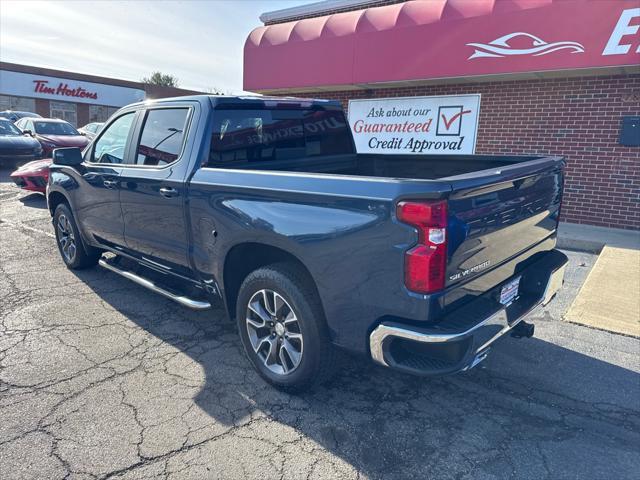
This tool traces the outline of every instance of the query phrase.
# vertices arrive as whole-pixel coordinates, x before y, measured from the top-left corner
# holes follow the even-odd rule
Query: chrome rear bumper
[[[553,251],[545,261],[535,263],[516,276],[522,275],[520,296],[508,306],[504,306],[495,300],[495,293],[502,285],[496,287],[482,296],[448,315],[435,325],[422,328],[409,326],[394,322],[384,322],[374,329],[370,336],[370,350],[372,358],[379,364],[416,374],[427,375],[443,375],[472,368],[486,358],[492,344],[511,330],[536,309],[549,303],[562,285],[568,257],[557,251]]]

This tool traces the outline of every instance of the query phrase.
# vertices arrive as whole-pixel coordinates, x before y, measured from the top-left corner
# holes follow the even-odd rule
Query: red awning
[[[622,66],[640,65],[640,11],[637,0],[415,0],[408,2],[260,27],[251,32],[244,47],[244,90],[269,91],[289,89],[310,90],[432,79]]]

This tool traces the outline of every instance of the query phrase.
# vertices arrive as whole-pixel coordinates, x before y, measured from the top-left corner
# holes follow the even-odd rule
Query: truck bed
[[[478,171],[497,169],[533,160],[544,159],[542,156],[443,155],[390,155],[368,154],[349,154],[341,155],[323,156],[291,159],[265,162],[244,162],[234,168],[331,174],[338,174],[354,176],[377,177],[400,179],[427,180],[438,180],[450,177],[469,174]]]
[[[449,217],[447,287],[466,282],[529,250],[532,256],[536,251],[536,247],[555,235],[559,214],[563,180],[563,158],[554,156],[414,155],[344,154],[265,161],[237,161],[223,178],[217,173],[216,180],[226,180],[226,176],[243,185],[255,184],[269,191],[290,191],[331,194],[335,199],[354,195],[388,199],[394,205],[400,198],[447,198]],[[460,289],[447,299],[455,301],[469,293]],[[543,249],[553,248],[556,240],[551,240]],[[274,175],[253,174],[270,170]]]

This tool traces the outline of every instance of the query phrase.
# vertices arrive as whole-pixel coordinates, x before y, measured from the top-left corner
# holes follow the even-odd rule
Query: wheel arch
[[[53,191],[48,193],[47,199],[47,203],[49,211],[51,216],[53,216],[56,208],[62,203],[65,203],[70,206],[70,202],[68,198],[62,193],[58,191]]]
[[[229,317],[234,319],[239,290],[245,278],[254,270],[270,265],[281,263],[293,264],[300,268],[309,282],[318,298],[322,308],[322,301],[315,281],[310,271],[304,263],[292,253],[275,246],[257,242],[246,242],[234,246],[230,249],[225,257],[223,272],[224,300]]]

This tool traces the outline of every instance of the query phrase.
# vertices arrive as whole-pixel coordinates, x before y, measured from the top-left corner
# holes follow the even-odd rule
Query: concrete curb
[[[594,253],[599,253],[605,245],[613,247],[640,250],[640,231],[617,229],[561,222],[559,226],[557,244],[558,248],[570,250],[584,251]]]

